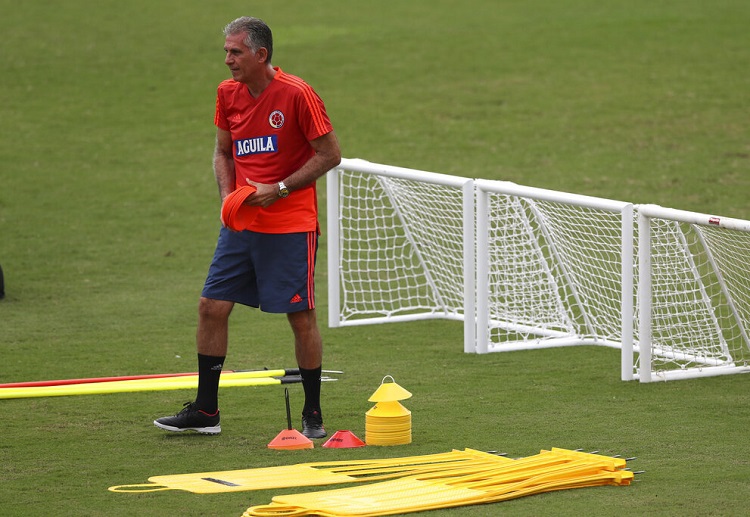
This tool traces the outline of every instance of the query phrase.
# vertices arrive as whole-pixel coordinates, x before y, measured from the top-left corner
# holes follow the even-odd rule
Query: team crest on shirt
[[[276,129],[280,129],[283,125],[285,121],[284,114],[279,110],[274,110],[269,116],[269,123],[272,127]]]

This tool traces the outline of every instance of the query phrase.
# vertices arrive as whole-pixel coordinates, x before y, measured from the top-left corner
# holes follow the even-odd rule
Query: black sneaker
[[[318,411],[315,411],[307,413],[302,413],[302,434],[309,439],[314,439],[323,438],[327,436],[326,432],[323,425],[322,414]]]
[[[182,410],[174,416],[160,418],[154,421],[154,425],[167,431],[180,432],[188,430],[204,434],[218,434],[221,432],[219,411],[212,415],[196,408],[194,402],[186,402]]]

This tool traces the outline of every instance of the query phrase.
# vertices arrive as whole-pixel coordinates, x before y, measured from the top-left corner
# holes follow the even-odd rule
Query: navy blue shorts
[[[202,293],[203,297],[240,303],[272,313],[291,313],[315,308],[314,289],[314,273],[318,244],[317,232],[309,232],[286,234],[267,234],[248,231],[235,232],[222,227],[215,252]]]

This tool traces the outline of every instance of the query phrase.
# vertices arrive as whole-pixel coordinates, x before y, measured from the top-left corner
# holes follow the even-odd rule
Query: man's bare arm
[[[223,201],[225,197],[233,191],[235,187],[235,170],[233,156],[233,145],[230,132],[217,128],[216,142],[213,159],[213,168],[218,187],[221,200]]]

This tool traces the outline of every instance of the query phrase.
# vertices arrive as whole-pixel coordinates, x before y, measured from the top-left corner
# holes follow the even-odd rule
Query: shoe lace
[[[195,411],[195,403],[192,401],[188,401],[190,402],[185,402],[183,405],[183,409],[178,412],[176,416],[179,415],[190,412]]]

